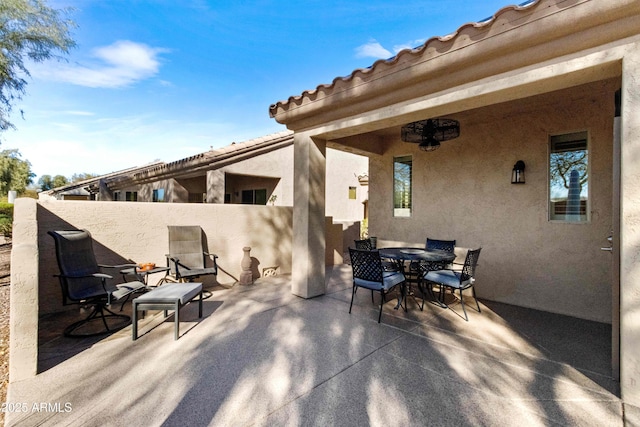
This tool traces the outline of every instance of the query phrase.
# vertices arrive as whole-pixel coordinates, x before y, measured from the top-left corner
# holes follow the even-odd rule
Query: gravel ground
[[[10,266],[11,242],[0,244],[0,403],[6,402],[6,393],[9,376],[8,366],[9,352],[9,313],[10,291]],[[4,413],[0,410],[0,425],[4,425]]]

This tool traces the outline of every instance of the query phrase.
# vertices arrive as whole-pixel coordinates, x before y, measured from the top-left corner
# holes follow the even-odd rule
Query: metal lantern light
[[[514,184],[524,184],[525,182],[525,164],[522,160],[518,160],[515,164],[512,171],[511,183]]]
[[[405,142],[418,143],[420,150],[430,152],[440,148],[440,142],[455,138],[459,136],[460,132],[459,122],[451,119],[435,118],[409,123],[401,128],[401,140]]]

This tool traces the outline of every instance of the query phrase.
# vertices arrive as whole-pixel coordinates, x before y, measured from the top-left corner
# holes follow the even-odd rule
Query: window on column
[[[589,176],[588,153],[588,135],[586,131],[566,134],[550,136],[549,179],[549,220],[573,222],[585,222],[589,220],[589,196],[588,186]]]
[[[394,157],[394,217],[411,217],[412,201],[412,156]]]

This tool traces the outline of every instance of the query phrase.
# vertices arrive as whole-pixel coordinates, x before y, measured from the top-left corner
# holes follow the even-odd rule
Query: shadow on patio
[[[204,304],[204,319],[197,319],[197,305],[185,307],[180,340],[173,341],[171,316],[166,322],[149,316],[138,341],[131,341],[131,326],[104,339],[84,342],[60,337],[41,342],[41,373],[35,378],[10,384],[8,402],[25,404],[26,412],[7,414],[7,425],[477,425],[549,425],[623,425],[622,404],[617,394],[618,385],[610,377],[610,326],[485,301],[482,314],[471,310],[469,323],[449,311],[427,304],[423,313],[410,300],[408,313],[393,310],[395,299],[386,303],[381,324],[377,324],[377,311],[368,292],[359,292],[351,315],[347,314],[351,292],[351,267],[344,265],[327,270],[327,294],[307,301],[291,295],[289,276],[258,280],[252,287],[218,288]],[[43,403],[49,405],[40,412],[33,409]],[[48,324],[62,331],[63,324]]]

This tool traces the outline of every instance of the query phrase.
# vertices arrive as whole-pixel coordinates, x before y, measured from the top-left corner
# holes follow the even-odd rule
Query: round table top
[[[379,248],[380,257],[402,260],[415,261],[417,260],[435,262],[451,262],[457,257],[454,253],[441,250],[437,250],[420,248],[398,247],[392,248]]]

